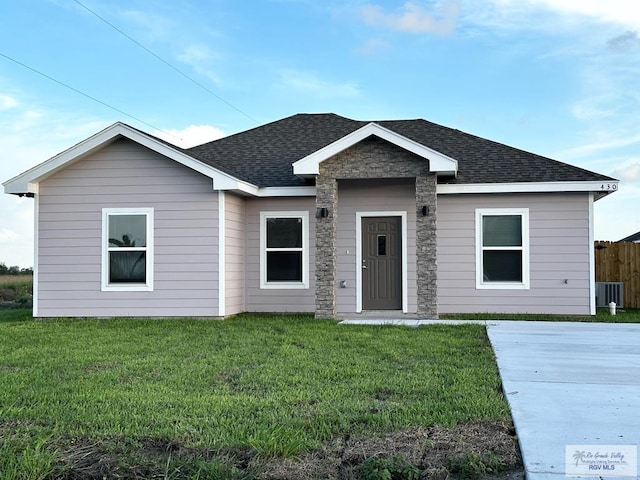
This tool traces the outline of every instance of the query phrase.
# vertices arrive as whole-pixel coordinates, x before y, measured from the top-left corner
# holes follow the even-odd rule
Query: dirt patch
[[[493,422],[476,422],[449,428],[436,426],[409,429],[377,437],[353,439],[347,436],[335,439],[331,444],[318,451],[312,452],[295,459],[274,459],[261,465],[263,473],[258,478],[277,480],[333,478],[344,480],[358,479],[364,462],[373,457],[383,460],[388,465],[396,458],[400,457],[419,471],[421,479],[491,478],[505,480],[525,479],[516,435],[512,425]]]
[[[266,480],[320,479],[353,480],[363,478],[364,468],[382,468],[386,465],[391,470],[400,462],[411,470],[413,476],[370,476],[366,478],[386,478],[450,480],[461,479],[524,480],[524,474],[518,445],[512,425],[495,422],[476,422],[449,428],[436,426],[408,429],[390,434],[367,438],[337,437],[319,449],[294,458],[262,458],[251,449],[228,451],[185,447],[170,441],[146,439],[134,443],[115,440],[99,444],[78,441],[58,455],[56,478],[69,480],[115,478],[127,479],[158,478],[208,478],[214,464],[215,478],[252,478]]]

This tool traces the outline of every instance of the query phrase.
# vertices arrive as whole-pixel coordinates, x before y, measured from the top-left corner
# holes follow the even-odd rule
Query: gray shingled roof
[[[640,242],[640,232],[637,232],[624,238],[618,241],[621,242]]]
[[[333,114],[298,114],[265,125],[185,150],[191,156],[209,165],[260,187],[305,186],[305,180],[293,174],[293,163],[366,125],[372,121],[357,121]],[[459,169],[457,178],[439,178],[439,183],[490,183],[598,181],[615,180],[608,177],[557,161],[420,119],[410,120],[375,121],[373,122],[457,160]]]

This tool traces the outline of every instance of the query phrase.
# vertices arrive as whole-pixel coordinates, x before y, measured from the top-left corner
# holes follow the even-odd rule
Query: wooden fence
[[[640,308],[640,243],[626,242],[615,242],[595,241],[595,276],[596,282],[624,282],[624,306],[628,308]]]

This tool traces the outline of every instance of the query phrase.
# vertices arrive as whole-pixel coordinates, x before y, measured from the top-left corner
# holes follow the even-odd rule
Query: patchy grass
[[[458,314],[441,314],[439,318],[448,319],[475,320],[522,320],[545,321],[593,322],[618,323],[640,323],[640,309],[618,309],[615,316],[611,316],[608,309],[600,308],[595,316],[559,315],[535,314],[484,313],[474,313],[470,314],[466,313]]]
[[[0,310],[0,472],[21,472],[6,478],[42,479],[51,478],[357,478],[361,462],[380,451],[394,458],[393,441],[384,449],[379,443],[393,435],[416,436],[421,453],[432,447],[441,453],[449,451],[428,431],[451,432],[456,456],[476,460],[487,452],[465,449],[460,432],[482,425],[505,425],[479,436],[504,439],[517,450],[493,355],[482,326],[433,326],[418,328],[343,326],[305,316],[270,316],[242,315],[226,321],[121,319],[109,320],[32,320],[27,310]],[[418,469],[446,468],[444,457],[438,467],[416,461]],[[300,461],[316,472],[299,476]],[[361,445],[365,439],[379,442],[368,450]],[[358,444],[358,457],[347,453]]]
[[[21,308],[29,307],[32,301],[33,283],[33,279],[32,275],[0,275],[0,307]]]

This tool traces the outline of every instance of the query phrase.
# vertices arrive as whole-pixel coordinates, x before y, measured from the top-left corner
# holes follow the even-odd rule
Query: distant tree
[[[12,266],[8,267],[4,262],[0,262],[0,275],[28,275],[33,274],[33,270],[31,267],[25,268],[21,268],[18,266]]]

